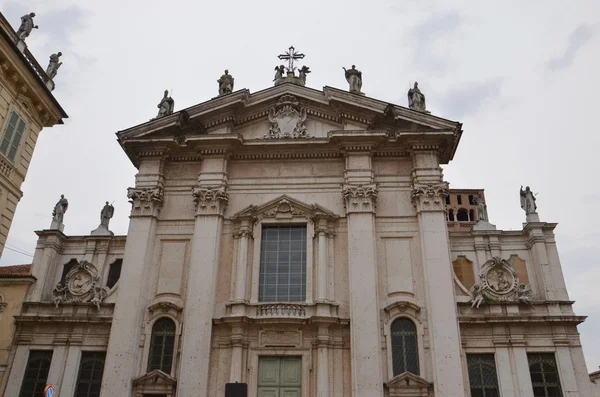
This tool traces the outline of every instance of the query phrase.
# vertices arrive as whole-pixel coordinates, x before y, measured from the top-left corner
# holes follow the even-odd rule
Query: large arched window
[[[176,327],[174,321],[168,318],[164,317],[156,321],[152,328],[152,332],[148,364],[148,372],[158,369],[170,375],[172,367]]]
[[[411,320],[404,318],[399,318],[392,323],[391,328],[391,342],[393,369],[393,376],[408,372],[419,375],[419,364],[416,326]]]

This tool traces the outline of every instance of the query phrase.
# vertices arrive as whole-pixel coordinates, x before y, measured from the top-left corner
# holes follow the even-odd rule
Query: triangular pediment
[[[134,386],[149,385],[154,385],[175,386],[177,382],[175,378],[157,369],[155,369],[138,378],[134,380]]]
[[[278,219],[287,219],[297,217],[301,217],[309,219],[322,218],[333,220],[339,218],[334,213],[323,207],[317,204],[307,204],[300,201],[287,195],[282,195],[277,198],[258,206],[254,205],[250,205],[243,210],[234,215],[232,219],[242,219],[246,218],[253,219],[273,218]]]
[[[398,396],[428,397],[433,395],[433,383],[431,383],[419,376],[409,372],[405,372],[398,375],[386,383],[386,388],[387,386],[389,396],[393,397]]]

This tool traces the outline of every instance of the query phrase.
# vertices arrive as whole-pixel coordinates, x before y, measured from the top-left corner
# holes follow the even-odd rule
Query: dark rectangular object
[[[225,389],[225,397],[247,397],[247,384],[245,383],[227,383]]]

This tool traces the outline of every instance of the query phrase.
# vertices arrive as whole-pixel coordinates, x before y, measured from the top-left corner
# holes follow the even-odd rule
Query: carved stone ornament
[[[481,283],[473,286],[470,291],[472,307],[479,307],[481,303],[488,302],[519,302],[531,305],[532,297],[532,292],[529,284],[520,284],[517,272],[510,262],[499,257],[495,257],[484,263],[480,275]]]
[[[156,215],[155,211],[161,208],[164,200],[162,187],[155,187],[153,188],[129,188],[127,195],[132,206],[132,215]]]
[[[411,194],[411,198],[418,210],[445,210],[445,197],[449,194],[447,181],[435,184],[419,184],[417,183],[413,184],[413,189]]]
[[[281,97],[274,108],[270,109],[268,115],[270,126],[268,134],[265,134],[262,139],[298,138],[312,138],[307,132],[305,124],[307,113],[306,109],[299,106],[299,103],[293,95],[286,94]]]
[[[102,286],[98,272],[94,265],[84,260],[82,260],[66,274],[64,285],[59,282],[53,290],[53,300],[56,307],[64,303],[83,303],[88,302],[94,305],[99,311],[100,304],[107,295],[108,289]]]
[[[368,185],[345,185],[342,190],[342,194],[344,199],[344,204],[346,213],[359,212],[375,212],[376,208],[376,201],[378,193],[378,184],[370,184]]]
[[[208,215],[213,214],[222,214],[224,211],[228,203],[228,195],[226,191],[226,186],[218,186],[216,187],[202,187],[192,188],[193,199],[196,206],[196,214],[204,214]]]

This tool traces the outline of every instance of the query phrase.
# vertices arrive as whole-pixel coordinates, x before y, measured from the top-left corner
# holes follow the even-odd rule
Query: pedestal
[[[114,236],[114,233],[109,230],[108,231],[108,227],[103,225],[99,225],[95,230],[91,231],[90,235],[95,236]]]
[[[58,230],[62,232],[64,231],[64,225],[63,223],[56,220],[52,220],[49,230]]]

